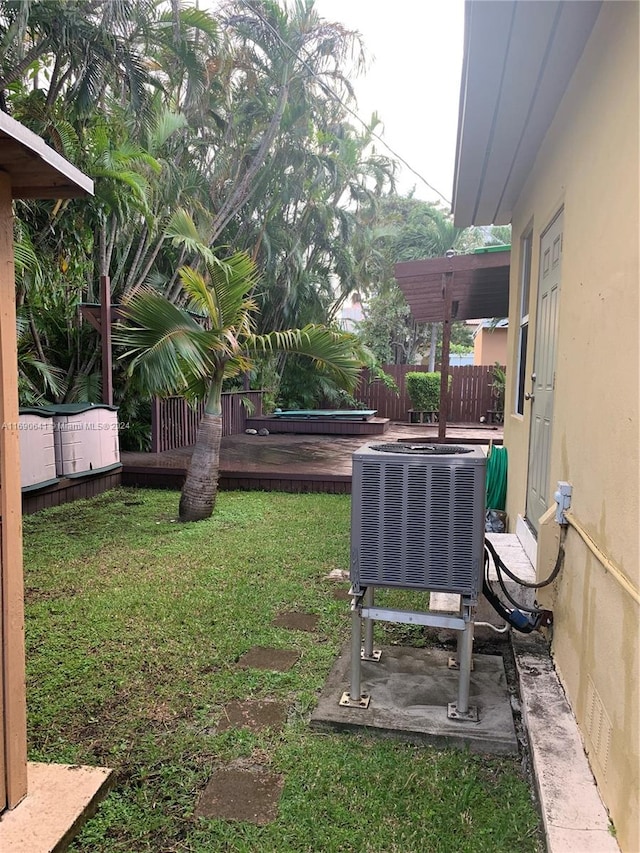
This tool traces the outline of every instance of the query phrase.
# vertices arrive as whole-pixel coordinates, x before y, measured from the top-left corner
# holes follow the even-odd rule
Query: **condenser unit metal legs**
[[[377,650],[373,648],[373,636],[374,622],[373,618],[364,618],[364,645],[361,651],[361,660],[375,661],[379,661],[381,657],[381,650]],[[368,611],[372,609],[374,604],[374,587],[371,586],[366,588],[364,595],[363,602],[364,609]]]
[[[339,702],[340,706],[364,709],[368,708],[370,701],[369,695],[361,693],[361,657],[363,652],[361,644],[362,634],[362,621],[359,607],[352,605],[351,663],[350,672],[350,690],[342,694]],[[372,627],[371,629],[371,645],[373,638]]]
[[[475,722],[479,720],[477,706],[469,706],[470,679],[472,664],[473,639],[474,623],[470,618],[466,623],[464,629],[459,636],[458,645],[458,654],[459,674],[457,703],[448,703],[448,718]]]
[[[363,590],[351,590],[352,600],[351,609],[352,620],[350,676],[350,690],[342,694],[338,704],[345,707],[365,709],[369,707],[371,697],[361,690],[361,668],[362,660],[376,661],[380,659],[380,650],[373,650],[373,624],[375,620],[424,625],[451,629],[459,632],[458,655],[459,672],[457,701],[446,706],[448,719],[464,721],[478,721],[477,707],[469,705],[472,662],[475,601],[465,597],[461,598],[460,614],[456,615],[444,615],[432,612],[414,612],[375,607],[373,597],[374,587],[368,587]],[[365,624],[364,647],[362,643],[362,620]]]
[[[374,587],[367,587],[363,594],[357,595],[353,594],[352,611],[350,690],[342,694],[340,701],[341,706],[365,709],[370,705],[370,695],[361,693],[361,660],[380,661],[381,651],[373,649],[373,618],[362,618],[360,606],[356,606],[356,599],[363,602],[365,608],[372,608],[374,599]],[[362,624],[364,620],[364,645],[362,645]]]

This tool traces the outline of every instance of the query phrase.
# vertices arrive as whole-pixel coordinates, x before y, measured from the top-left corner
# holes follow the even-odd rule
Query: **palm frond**
[[[264,335],[252,335],[246,342],[247,350],[256,354],[278,352],[295,353],[309,357],[316,366],[330,375],[341,386],[348,390],[352,390],[356,387],[360,370],[364,363],[363,353],[356,337],[348,333],[338,332],[323,326],[309,324],[301,329],[272,332]]]
[[[256,264],[246,252],[237,252],[222,261],[207,265],[211,289],[215,299],[219,327],[223,329],[233,329],[237,337],[252,334],[255,327],[253,316],[258,310],[257,304],[250,295],[259,280]]]
[[[150,136],[150,143],[153,150],[157,151],[162,148],[171,137],[176,133],[188,127],[188,122],[186,117],[181,113],[175,113],[168,110],[163,110],[161,114],[156,118],[154,126]]]
[[[56,399],[64,395],[65,385],[65,371],[39,360],[32,350],[18,349],[18,384],[20,401],[20,405],[35,405],[47,400]]]
[[[101,399],[102,378],[101,373],[97,371],[89,373],[81,373],[77,374],[71,387],[67,390],[66,399],[68,402],[91,401],[96,402]]]
[[[165,234],[172,241],[173,245],[183,247],[189,252],[202,258],[207,263],[215,261],[215,257],[200,234],[192,218],[188,212],[181,208],[174,213],[166,227]]]
[[[245,353],[241,353],[229,359],[225,362],[224,375],[225,379],[233,378],[250,371],[253,366],[253,359]]]
[[[131,298],[121,309],[122,316],[128,321],[128,325],[119,327],[114,334],[114,342],[127,348],[120,358],[130,360],[129,371],[140,370],[143,375],[145,384],[151,392],[171,392],[186,388],[194,378],[205,378],[211,374],[213,366],[207,334],[189,313],[158,294],[144,291]]]
[[[182,26],[191,28],[207,35],[214,43],[218,38],[219,34],[217,22],[210,12],[205,11],[195,8],[184,8],[180,10],[180,22]]]
[[[118,171],[110,169],[98,168],[93,173],[92,177],[100,179],[107,179],[126,186],[133,191],[133,195],[139,203],[146,205],[149,185],[145,177],[139,173],[129,170],[122,170]]]
[[[41,268],[39,259],[32,244],[26,240],[14,243],[14,259],[16,271],[20,273],[29,272],[36,276],[41,277]]]
[[[220,327],[217,307],[215,302],[214,295],[208,287],[202,274],[197,270],[189,266],[183,266],[178,272],[183,289],[189,298],[188,310],[198,314],[205,318],[216,328]]]

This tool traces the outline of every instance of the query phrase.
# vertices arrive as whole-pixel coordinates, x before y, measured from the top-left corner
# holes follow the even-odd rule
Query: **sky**
[[[463,0],[315,0],[315,8],[321,16],[360,32],[371,61],[369,71],[352,81],[358,100],[358,113],[365,122],[375,110],[384,123],[383,137],[393,150],[450,202],[452,193],[463,45],[464,11]],[[435,201],[442,198],[403,166],[399,182],[399,192],[409,192],[415,185],[415,195],[424,200]]]

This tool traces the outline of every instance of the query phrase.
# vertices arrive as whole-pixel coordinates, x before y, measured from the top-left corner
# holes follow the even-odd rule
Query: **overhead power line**
[[[255,6],[251,5],[247,0],[240,0],[245,7],[251,10],[274,35],[277,39],[310,73],[317,81],[325,93],[340,104],[344,110],[361,124],[369,134],[385,146],[392,156],[402,163],[406,168],[451,207],[452,202],[442,193],[429,182],[403,157],[388,144],[384,138],[371,129],[365,121],[329,87],[325,83],[303,57],[288,43]]]

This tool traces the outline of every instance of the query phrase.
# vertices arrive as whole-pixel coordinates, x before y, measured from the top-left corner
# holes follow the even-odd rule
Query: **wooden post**
[[[100,276],[100,293],[101,307],[100,311],[101,323],[102,400],[106,405],[113,405],[113,381],[112,358],[112,316],[111,303],[110,280],[108,276]]]
[[[14,255],[13,250],[13,220],[11,180],[5,172],[0,171],[0,506],[1,528],[0,563],[1,662],[0,721],[2,728],[2,772],[7,806],[12,809],[27,795],[26,689],[25,674],[24,610],[19,429]],[[0,811],[5,804],[0,800]]]
[[[151,453],[159,453],[162,449],[161,433],[162,429],[162,413],[161,402],[159,398],[156,396],[152,398],[151,405]]]
[[[444,308],[441,366],[440,409],[438,431],[438,437],[440,441],[444,441],[446,437],[446,426],[449,415],[449,383],[448,385],[452,310],[452,293],[453,271],[443,273],[443,286]]]

